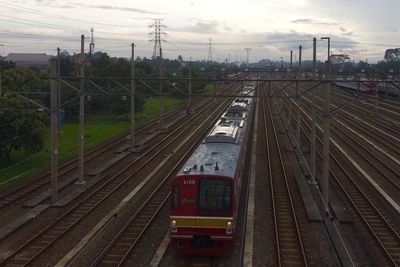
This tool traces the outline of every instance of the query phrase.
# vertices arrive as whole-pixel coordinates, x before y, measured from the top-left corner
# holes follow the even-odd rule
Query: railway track
[[[382,121],[374,121],[379,125],[390,132],[394,129],[400,129],[400,125],[393,125],[392,122],[395,121],[399,122],[399,114],[395,114],[400,112],[399,108],[381,101],[381,99],[378,99],[378,106],[377,106],[379,114],[375,115],[381,115],[380,118]],[[354,108],[351,108],[352,112],[353,112],[363,117],[368,120],[371,120],[371,115],[374,115],[375,105],[375,96],[367,98],[369,99],[363,104],[356,102]],[[347,94],[342,93],[344,92],[340,92],[335,94],[341,97],[336,99],[342,104],[351,100],[355,98]],[[387,126],[392,123],[391,127]],[[336,90],[334,86],[334,90]],[[366,115],[369,114],[369,116]]]
[[[399,234],[387,218],[380,209],[378,203],[382,203],[381,199],[371,195],[367,195],[345,166],[340,161],[336,155],[341,154],[334,148],[330,154],[331,160],[329,173],[331,178],[336,184],[340,190],[345,196],[353,209],[367,229],[370,234],[376,241],[382,252],[393,266],[398,266],[400,263],[400,238]],[[310,136],[311,128],[306,121],[307,120],[302,119],[304,123],[302,125],[302,132],[310,144]],[[322,141],[317,134],[316,138],[317,144],[316,154],[320,161],[322,161]]]
[[[368,171],[370,175],[374,177],[376,182],[383,185],[387,192],[391,192],[391,194],[394,199],[398,198],[398,194],[400,193],[400,172],[398,168],[394,168],[393,164],[388,164],[388,160],[386,157],[382,157],[369,149],[370,144],[366,142],[356,134],[342,125],[336,117],[330,122],[334,129],[333,133],[336,140],[343,144],[347,151],[354,155],[353,158]],[[309,105],[303,105],[304,108],[311,112]],[[353,127],[359,125],[353,123]]]
[[[116,235],[108,245],[102,251],[91,266],[120,266],[126,263],[128,259],[141,237],[151,225],[158,213],[167,202],[171,194],[170,189],[170,183],[175,170],[184,160],[202,139],[218,117],[217,115],[224,111],[227,101],[223,105],[210,116],[208,120],[202,123],[208,127],[203,127],[202,133],[198,136],[196,141],[192,145],[180,159],[179,161],[160,182],[154,191],[150,195],[140,208],[136,211],[130,219]],[[210,119],[214,122],[209,122]]]
[[[348,111],[344,110],[343,111],[339,111],[340,119],[343,119],[347,124],[351,125],[355,125],[361,130],[364,135],[381,143],[385,150],[390,151],[395,155],[400,154],[400,144],[398,140],[399,132],[394,130],[393,127],[390,127],[384,123],[380,123],[378,119],[373,119],[369,116],[367,116],[363,113],[355,112],[360,115],[359,119],[355,119]],[[322,98],[317,98],[320,105],[323,105],[323,101]],[[386,138],[382,138],[382,134],[384,134]],[[335,109],[339,106],[333,105]],[[384,133],[391,133],[389,135]],[[309,104],[311,102],[308,100]],[[352,108],[352,113],[354,110]]]
[[[176,146],[176,142],[181,142],[180,138],[191,131],[202,118],[202,114],[207,112],[211,106],[216,103],[210,102],[203,109],[194,115],[190,123],[185,124],[177,128],[160,142],[148,150],[142,155],[107,181],[68,210],[57,219],[27,241],[3,259],[0,263],[0,265],[11,265],[15,264],[24,266],[32,264],[41,255],[64,236],[90,214],[98,207],[117,192],[128,184],[135,177],[140,177],[140,171],[142,171],[142,176],[145,176],[143,169],[146,167],[150,169],[151,161],[160,162],[164,156],[165,150],[173,150]],[[141,181],[135,181],[135,187]],[[155,152],[155,154],[150,153]]]
[[[288,180],[285,169],[274,122],[269,101],[263,98],[262,105],[262,109],[264,118],[264,127],[268,162],[267,164],[269,172],[272,205],[274,217],[274,224],[276,244],[276,248],[278,266],[287,266],[298,265],[307,266],[308,264],[303,242],[292,199]],[[278,159],[272,157],[274,155],[279,155]]]
[[[5,193],[0,196],[0,209],[7,207],[11,205],[17,201],[25,197],[29,194],[50,184],[50,172],[45,173],[45,174],[38,176],[27,183],[17,187],[16,188]],[[102,155],[110,150],[114,149],[122,144],[127,141],[127,134],[123,134],[104,143],[92,149],[85,153],[84,159],[84,163],[86,164]],[[69,174],[70,174],[77,170],[78,158],[73,159],[68,161],[60,166],[58,172],[61,181]],[[156,118],[135,129],[137,134],[141,134],[146,132],[151,128],[158,124],[158,118]],[[172,117],[176,115],[176,112],[182,111],[182,107],[172,110],[164,114],[168,117]]]
[[[391,263],[395,266],[400,265],[400,236],[392,226],[374,203],[379,201],[366,195],[357,183],[352,176],[333,154],[331,154],[332,162],[330,165],[330,176],[336,183],[348,200],[351,205],[380,247]],[[318,143],[320,146],[317,150],[318,157],[322,160],[321,149],[322,144],[321,140],[317,136]],[[309,135],[303,131],[309,141],[310,139]],[[309,126],[306,127],[310,130]]]

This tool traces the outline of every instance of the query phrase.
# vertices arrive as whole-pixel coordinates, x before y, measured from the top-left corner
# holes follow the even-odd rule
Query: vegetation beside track
[[[21,183],[27,178],[45,171],[50,167],[50,155],[49,151],[50,145],[50,129],[47,125],[44,138],[45,142],[44,149],[37,153],[33,154],[28,154],[21,150],[12,152],[10,163],[0,162],[0,192],[14,185]],[[90,115],[86,118],[85,125],[85,150],[89,149],[123,133],[129,129],[129,121],[124,114],[120,115],[103,114],[101,115]],[[61,132],[59,138],[59,159],[60,163],[76,155],[78,151],[78,142],[79,124],[75,122],[73,123],[67,122],[61,125]],[[146,99],[143,111],[136,114],[136,119],[135,123],[137,127],[154,118],[159,115],[159,99],[157,97],[150,99]],[[170,110],[184,103],[184,99],[168,98],[164,98],[164,111]]]

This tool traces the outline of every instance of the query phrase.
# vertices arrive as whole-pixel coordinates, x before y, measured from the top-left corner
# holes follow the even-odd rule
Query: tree
[[[342,64],[348,61],[351,58],[346,54],[332,54],[330,57],[330,59],[333,65],[334,64]]]
[[[45,128],[44,123],[46,116],[43,111],[34,110],[30,105],[15,96],[8,96],[1,98],[0,103],[0,159],[10,160],[10,155],[13,150],[18,150],[22,149],[29,153],[39,152],[43,147],[44,142],[43,137]]]
[[[385,52],[384,59],[388,62],[392,62],[400,60],[400,48],[396,48],[392,49],[387,49]]]
[[[43,147],[44,124],[47,115],[42,111],[38,111],[36,107],[24,100],[14,94],[16,92],[25,92],[23,93],[36,92],[29,97],[37,96],[36,101],[42,104],[48,102],[48,95],[44,94],[35,94],[38,92],[44,92],[48,90],[48,79],[46,75],[36,70],[29,68],[11,68],[3,72],[3,87],[6,96],[0,99],[0,158],[10,160],[10,151],[22,149],[29,153],[40,151]]]
[[[72,56],[65,50],[63,50],[60,54],[60,70],[61,76],[72,76],[74,71],[74,63],[73,56]]]
[[[14,62],[10,61],[6,61],[2,59],[0,59],[0,66],[2,70],[3,71],[9,69],[15,68],[16,64]]]

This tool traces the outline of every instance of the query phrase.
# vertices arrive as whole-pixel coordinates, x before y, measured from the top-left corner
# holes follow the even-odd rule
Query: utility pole
[[[57,83],[57,93],[58,107],[61,107],[61,83],[60,79],[61,75],[61,66],[60,49],[58,46],[57,51],[57,78],[58,76]],[[58,131],[60,131],[61,127],[60,123],[61,123],[59,118],[57,119],[58,123]]]
[[[95,45],[94,40],[94,30],[95,29],[91,28],[91,41],[89,45],[89,61],[90,63],[92,59],[92,55],[94,50]]]
[[[216,99],[216,75],[215,68],[213,68],[213,98]]]
[[[58,84],[57,78],[58,74],[57,65],[57,61],[54,59],[50,59],[50,98],[51,104],[50,102],[51,122],[50,120],[51,126],[51,203],[54,204],[58,199],[58,102],[57,98]]]
[[[160,116],[159,127],[159,131],[162,132],[163,128],[163,92],[163,83],[162,79],[163,75],[162,70],[162,51],[161,46],[159,50],[160,54],[159,62],[160,68],[160,86],[159,90],[160,98]]]
[[[192,78],[191,63],[191,59],[190,57],[189,70],[189,76],[188,93],[188,98],[189,96],[188,103],[187,114],[189,115],[191,112],[192,96]]]
[[[292,115],[291,106],[291,100],[289,97],[288,104],[289,102],[288,109],[289,107],[288,114],[288,119],[287,124],[288,124],[287,126],[289,135],[290,137],[291,131],[291,113]],[[284,101],[283,99],[282,101]]]
[[[0,64],[0,97],[2,97],[2,69]],[[5,45],[1,44],[0,45],[2,47]]]
[[[379,95],[378,88],[376,85],[375,90],[375,116],[378,116],[378,103]]]
[[[85,179],[84,178],[84,116],[85,112],[84,107],[84,99],[85,95],[84,90],[84,75],[85,75],[84,71],[85,61],[86,61],[84,51],[84,35],[81,35],[81,52],[80,59],[81,63],[80,70],[80,98],[79,121],[79,167],[78,180],[77,184],[82,184],[86,183]]]
[[[323,194],[326,207],[326,213],[329,214],[329,155],[329,150],[330,128],[330,86],[328,82],[330,78],[330,37],[322,37],[321,40],[328,40],[328,52],[326,72],[326,78],[327,80],[325,90],[325,101],[323,123],[323,164],[322,168],[323,178]]]
[[[247,54],[246,60],[247,68],[249,64],[249,52],[253,49],[249,48],[244,48],[244,50],[245,50]]]
[[[314,87],[312,90],[312,103],[311,107],[312,111],[312,115],[311,136],[311,149],[310,147],[311,156],[310,154],[311,160],[311,175],[314,180],[315,178],[315,162],[316,150],[315,152],[316,128],[316,90]],[[316,77],[316,38],[313,38],[313,78],[315,81]]]
[[[300,154],[301,152],[301,118],[300,99],[300,95],[298,91],[298,81],[296,81],[296,97],[297,103],[296,116],[297,124],[296,131],[296,135],[297,149]]]
[[[300,44],[299,49],[299,69],[298,71],[300,76],[301,76],[302,68],[302,47]]]
[[[300,97],[298,85],[298,81],[296,79],[296,90],[297,108],[296,112],[297,122],[296,133],[297,149],[300,154],[301,152],[301,137],[300,133],[301,123],[301,118],[300,101]],[[302,47],[300,44],[299,49],[299,70],[298,70],[301,76],[302,60]]]
[[[291,49],[290,54],[290,66],[289,64],[290,73],[292,71],[293,57],[293,52]]]
[[[135,102],[134,104],[135,89],[134,76],[135,78],[134,71],[135,67],[134,66],[134,43],[132,43],[131,46],[132,51],[131,58],[131,130],[130,147],[130,151],[133,152],[134,152],[135,145],[134,142],[134,136],[135,118]]]

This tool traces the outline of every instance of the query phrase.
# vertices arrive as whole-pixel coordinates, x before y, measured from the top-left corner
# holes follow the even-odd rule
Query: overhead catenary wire
[[[22,11],[26,13],[36,14],[37,15],[56,18],[59,19],[66,19],[70,22],[78,21],[97,25],[102,25],[112,27],[117,27],[119,28],[124,27],[128,28],[132,26],[130,25],[122,25],[99,22],[88,20],[80,18],[73,17],[47,12],[45,12],[41,10],[19,6],[8,2],[0,1],[1,4],[6,7],[16,10]],[[147,19],[148,18],[143,18],[143,19]]]

